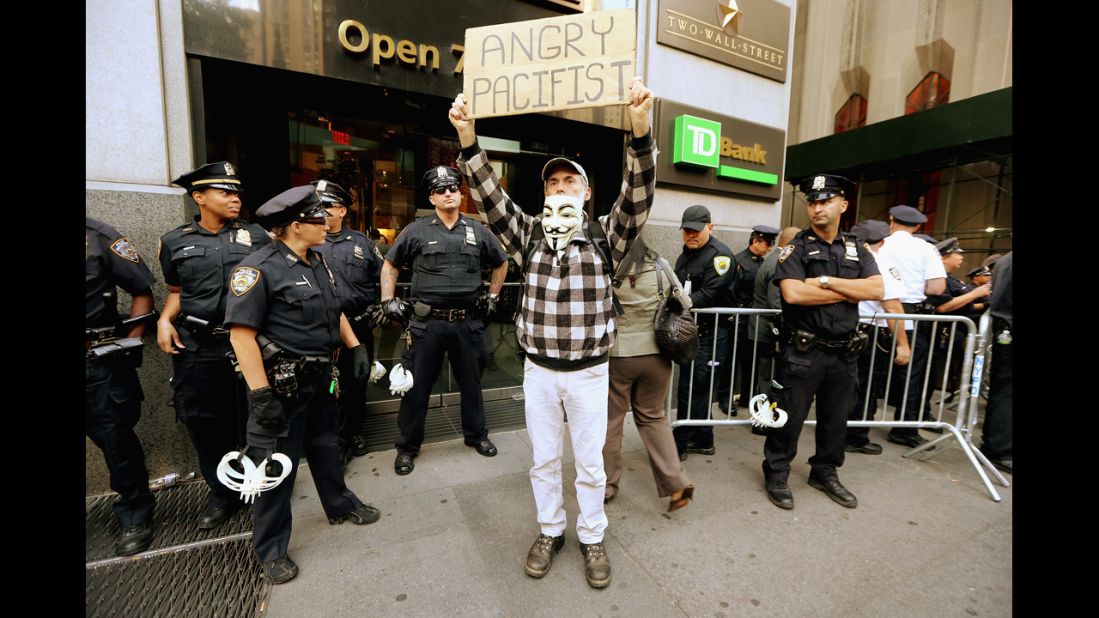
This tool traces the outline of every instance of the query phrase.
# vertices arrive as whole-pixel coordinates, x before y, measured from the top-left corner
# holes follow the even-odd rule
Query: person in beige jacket
[[[672,293],[669,277],[677,289],[681,287],[670,265],[646,247],[643,239],[639,237],[616,271],[616,285],[614,293],[621,307],[617,322],[617,339],[610,352],[609,375],[609,397],[607,435],[603,451],[604,465],[607,477],[604,502],[610,502],[617,494],[623,469],[621,451],[625,414],[632,408],[636,425],[650,458],[650,462],[659,497],[669,497],[669,512],[686,506],[692,498],[694,489],[678,456],[671,428],[665,415],[663,406],[672,375],[672,362],[658,351],[652,318],[659,305],[657,279],[659,275],[666,296]],[[660,274],[655,263],[658,259],[668,278]],[[690,301],[686,294],[679,294],[689,307]]]

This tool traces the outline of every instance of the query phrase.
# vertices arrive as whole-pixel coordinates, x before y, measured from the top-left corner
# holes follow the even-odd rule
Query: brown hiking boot
[[[541,578],[549,571],[555,555],[564,546],[564,535],[551,537],[544,534],[540,534],[528,552],[524,568],[527,575],[536,578]]]
[[[587,581],[592,588],[604,588],[609,585],[611,578],[611,566],[603,542],[589,544],[580,543],[580,547],[585,559],[585,573]]]

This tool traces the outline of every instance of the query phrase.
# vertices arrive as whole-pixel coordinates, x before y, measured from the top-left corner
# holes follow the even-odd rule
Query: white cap
[[[543,168],[542,173],[542,178],[543,182],[547,181],[550,172],[557,167],[565,166],[570,167],[582,177],[586,184],[590,184],[588,177],[582,166],[575,162],[563,157],[557,157],[548,161]]]

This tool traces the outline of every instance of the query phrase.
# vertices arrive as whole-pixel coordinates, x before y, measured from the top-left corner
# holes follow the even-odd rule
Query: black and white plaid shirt
[[[516,322],[518,342],[535,363],[559,369],[584,367],[607,354],[616,339],[611,279],[604,271],[601,257],[581,224],[561,258],[542,240],[532,254],[530,266],[526,270],[526,294]],[[613,262],[619,263],[641,232],[654,199],[656,147],[651,135],[632,139],[627,152],[621,191],[609,214],[599,218],[610,244]],[[540,220],[523,212],[501,187],[485,153],[476,144],[463,150],[458,159],[458,168],[466,176],[473,200],[508,253],[522,266],[527,243],[534,225],[540,225]]]

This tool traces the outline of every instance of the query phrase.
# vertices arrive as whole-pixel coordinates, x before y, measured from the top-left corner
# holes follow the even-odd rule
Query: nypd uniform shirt
[[[86,327],[112,326],[118,324],[115,287],[120,287],[131,294],[149,290],[154,282],[153,276],[131,241],[111,226],[86,216]]]
[[[827,243],[815,235],[811,228],[798,233],[790,245],[782,247],[772,284],[778,286],[782,280],[789,279],[803,281],[824,276],[847,279],[861,279],[881,274],[873,256],[851,233],[839,233],[831,243]],[[805,330],[825,339],[840,340],[849,338],[855,330],[859,317],[859,310],[856,303],[841,301],[829,304],[812,306],[789,304],[783,297],[782,304],[782,313],[785,326],[789,331]]]
[[[404,229],[385,256],[397,268],[412,266],[411,296],[433,306],[444,308],[471,308],[483,287],[481,269],[482,262],[494,268],[506,261],[507,257],[501,245],[482,224],[462,214],[450,230],[435,214],[414,221]]]
[[[689,249],[684,245],[683,251],[677,259],[674,270],[677,277],[685,286],[689,280],[691,284],[690,298],[693,308],[732,307],[736,273],[732,251],[722,242],[711,236],[707,244],[697,249]],[[699,315],[698,320],[700,331],[709,332],[713,331],[714,315]]]
[[[884,292],[882,300],[899,300],[903,291],[900,273],[892,264],[887,257],[871,252],[874,257],[883,282]],[[858,311],[862,315],[885,312],[881,301],[875,300],[863,300],[858,303]],[[861,322],[887,328],[887,320],[880,318],[874,320],[859,317]],[[910,331],[910,326],[905,328]]]
[[[926,299],[925,287],[927,279],[946,278],[946,273],[939,253],[933,245],[915,237],[903,230],[895,232],[885,239],[884,243],[878,254],[891,262],[898,270],[902,279],[903,291],[900,299],[902,303],[919,303]],[[906,322],[906,331],[912,328],[911,321]]]
[[[311,250],[307,251],[308,265],[284,244],[276,241],[243,259],[231,273],[226,311],[226,326],[240,325],[254,328],[294,356],[327,356],[340,344],[339,333],[341,303],[336,291],[335,277],[321,255]]]
[[[200,217],[196,215],[193,223],[183,225],[162,236],[158,256],[167,285],[180,287],[181,313],[209,321],[213,326],[222,324],[226,306],[227,286],[231,270],[247,256],[272,242],[264,229],[257,224],[234,220],[227,222],[218,233],[210,232],[198,224]],[[190,345],[187,333],[181,333],[185,345]]]
[[[345,228],[339,232],[327,235],[326,244],[313,248],[316,252],[325,255],[328,265],[342,281],[342,285],[338,286],[343,305],[343,312],[350,317],[360,316],[371,305],[378,301],[378,289],[382,258],[375,245],[362,232]]]

